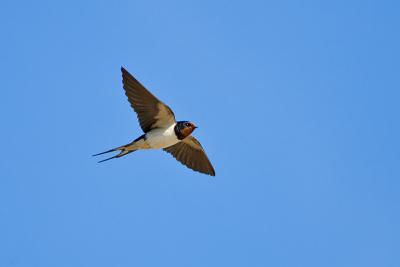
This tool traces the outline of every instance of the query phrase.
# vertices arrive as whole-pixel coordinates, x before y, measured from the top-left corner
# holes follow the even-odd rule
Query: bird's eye
[[[186,127],[190,127],[190,124],[188,123],[185,124]]]

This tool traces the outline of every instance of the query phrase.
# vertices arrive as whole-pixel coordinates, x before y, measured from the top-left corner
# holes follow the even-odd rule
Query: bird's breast
[[[157,149],[165,148],[173,145],[179,142],[180,141],[177,137],[174,131],[174,126],[176,125],[173,125],[167,128],[157,128],[152,130],[146,134],[145,141],[150,147],[150,148]]]

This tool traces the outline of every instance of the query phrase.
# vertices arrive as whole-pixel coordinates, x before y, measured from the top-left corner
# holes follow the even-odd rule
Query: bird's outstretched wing
[[[141,127],[144,132],[148,132],[152,129],[159,127],[166,128],[176,122],[174,114],[172,110],[165,104],[159,100],[151,93],[125,69],[121,67],[123,82],[123,87],[130,103],[132,107],[137,114],[138,119]]]
[[[215,176],[215,171],[205,152],[200,143],[197,139],[192,136],[189,136],[178,143],[169,147],[163,149],[169,153],[175,158],[190,169],[206,174],[213,176]]]

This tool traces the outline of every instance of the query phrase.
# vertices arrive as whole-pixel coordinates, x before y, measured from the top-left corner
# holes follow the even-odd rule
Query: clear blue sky
[[[280,1],[2,1],[0,11],[1,140],[0,175],[0,266],[76,267],[85,266],[168,266],[203,267],[220,266],[389,267],[400,267],[400,123],[400,72],[399,1],[293,1]],[[120,159],[98,164],[91,155],[132,140],[142,133],[122,89],[120,68],[121,64],[174,110],[178,120],[191,120],[200,126],[195,133],[205,148],[218,175],[214,178],[188,170],[163,151],[141,151]]]

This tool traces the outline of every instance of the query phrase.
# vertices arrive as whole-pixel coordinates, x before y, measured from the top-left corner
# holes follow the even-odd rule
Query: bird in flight
[[[144,133],[132,142],[92,156],[96,156],[116,151],[120,151],[118,155],[99,161],[102,162],[115,158],[119,158],[137,150],[146,149],[162,149],[170,154],[184,165],[191,169],[208,175],[215,176],[215,172],[213,167],[199,141],[190,134],[198,127],[190,121],[176,121],[174,113],[168,106],[158,99],[151,93],[125,69],[121,67],[122,72],[123,86],[126,95],[132,107],[137,114],[138,120]]]

